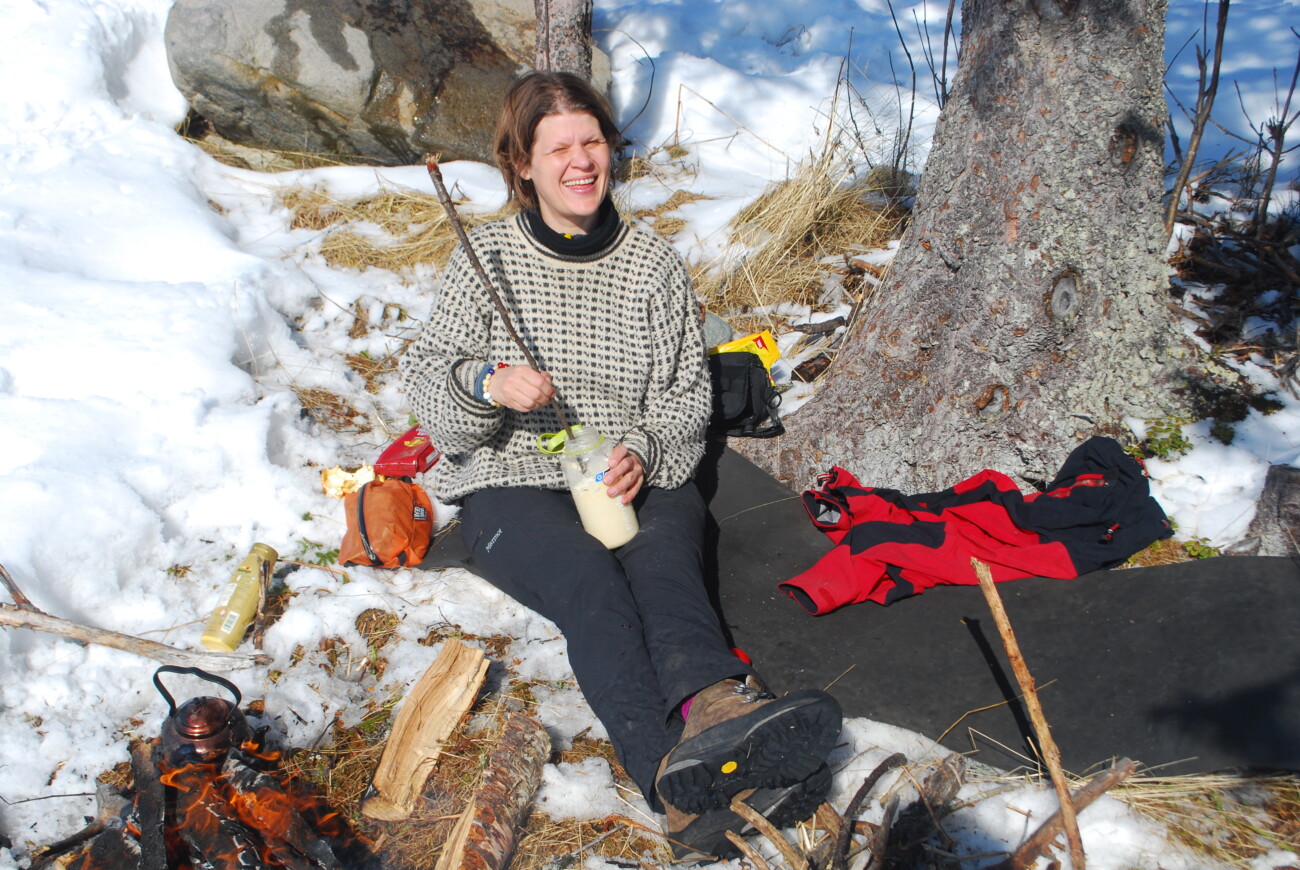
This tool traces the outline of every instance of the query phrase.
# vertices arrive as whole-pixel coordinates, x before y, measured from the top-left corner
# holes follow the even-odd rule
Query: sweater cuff
[[[653,435],[641,428],[637,427],[629,430],[621,437],[621,442],[630,452],[635,454],[640,459],[644,469],[646,485],[654,485],[661,455],[657,439]]]
[[[480,417],[489,417],[500,411],[500,406],[493,402],[483,394],[484,377],[492,371],[492,365],[481,360],[464,359],[457,362],[450,370],[450,392],[455,403],[473,416]]]

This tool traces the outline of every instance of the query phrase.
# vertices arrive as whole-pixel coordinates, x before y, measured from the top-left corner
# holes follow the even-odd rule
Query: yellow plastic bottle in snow
[[[261,590],[261,579],[264,573],[269,576],[278,557],[277,551],[264,543],[256,543],[234,571],[230,581],[222,590],[216,607],[208,620],[200,640],[207,649],[222,652],[232,652],[241,641],[257,609]]]
[[[584,528],[609,549],[615,549],[627,543],[639,532],[639,525],[634,508],[629,504],[623,504],[621,497],[611,498],[607,492],[609,484],[605,482],[605,475],[609,470],[609,460],[614,445],[599,430],[589,427],[571,426],[571,437],[563,432],[539,437],[539,445],[544,452],[557,455]]]

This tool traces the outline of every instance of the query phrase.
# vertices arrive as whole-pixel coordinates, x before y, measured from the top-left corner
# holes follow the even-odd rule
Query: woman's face
[[[552,229],[560,233],[587,234],[595,227],[598,211],[608,191],[610,171],[610,151],[597,119],[586,113],[566,112],[543,117],[536,127],[530,161],[520,172],[520,177],[533,183],[543,221]]]

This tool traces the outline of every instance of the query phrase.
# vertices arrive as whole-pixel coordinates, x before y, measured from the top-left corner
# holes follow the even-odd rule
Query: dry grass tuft
[[[514,639],[508,635],[500,634],[484,636],[464,631],[458,624],[442,623],[431,627],[424,637],[418,639],[417,643],[423,646],[435,646],[450,638],[473,644],[482,645],[489,656],[498,661],[507,661],[507,652]]]
[[[668,866],[672,861],[671,848],[657,832],[648,831],[641,823],[627,817],[615,815],[596,820],[582,821],[569,819],[555,820],[544,813],[534,811],[526,822],[525,831],[510,865],[511,870],[539,870],[554,861],[560,866],[579,866],[588,854],[617,859],[633,864]]]
[[[294,387],[293,391],[307,414],[320,424],[337,432],[344,433],[364,434],[370,432],[372,428],[366,417],[343,398],[328,390],[321,388]]]
[[[358,615],[355,625],[369,649],[377,650],[381,649],[393,640],[401,623],[400,619],[393,611],[377,608],[369,608]]]
[[[655,207],[635,211],[632,216],[649,224],[656,234],[669,239],[687,227],[686,219],[676,216],[669,216],[669,214],[684,205],[701,200],[711,199],[711,197],[689,191],[678,189],[673,192],[667,200]]]
[[[341,201],[318,189],[293,188],[280,194],[279,203],[290,211],[292,227],[326,232],[320,246],[321,255],[331,266],[356,269],[381,268],[401,274],[408,273],[417,265],[429,263],[440,269],[444,266],[459,241],[442,206],[434,195],[410,190],[386,189],[371,197],[353,201]],[[462,222],[470,228],[502,216],[499,212],[488,214],[461,214]]]
[[[820,261],[883,246],[899,232],[904,216],[900,211],[883,203],[896,184],[892,179],[888,190],[870,183],[874,176],[862,177],[833,142],[815,159],[799,167],[791,178],[770,188],[737,216],[733,226],[733,241],[750,250],[724,277],[714,272],[696,286],[711,309],[726,312],[787,302],[815,305],[821,297],[828,268]]]
[[[687,224],[686,220],[682,218],[673,216],[657,218],[652,225],[652,229],[656,234],[665,238],[670,238],[681,232],[686,228]]]
[[[366,390],[373,394],[380,392],[384,386],[385,376],[395,372],[397,368],[397,355],[391,354],[377,360],[363,352],[359,354],[347,354],[345,358],[349,368],[361,376],[365,383]]]
[[[1170,777],[1138,777],[1122,784],[1110,793],[1127,803],[1137,812],[1162,825],[1187,846],[1214,861],[1215,866],[1248,868],[1252,859],[1277,849],[1297,852],[1296,866],[1300,866],[1300,775],[1214,775]]]
[[[657,170],[656,165],[649,159],[639,155],[618,161],[614,170],[614,176],[618,182],[627,182],[654,174]]]
[[[557,760],[566,763],[577,763],[590,758],[600,758],[610,763],[616,777],[622,779],[629,779],[618,760],[613,745],[609,741],[592,738],[583,733],[573,738],[570,748],[557,753]]]
[[[284,771],[318,787],[329,804],[355,824],[363,824],[366,820],[360,813],[359,804],[381,755],[384,741],[391,727],[392,713],[400,697],[395,695],[381,702],[371,701],[367,712],[358,724],[349,728],[342,725],[341,716],[337,716],[332,727],[330,746],[287,752],[283,762]]]
[[[332,807],[351,821],[363,835],[374,841],[374,849],[386,870],[412,870],[434,866],[459,813],[464,809],[481,778],[488,755],[497,742],[505,719],[497,701],[488,701],[482,715],[467,717],[452,733],[410,818],[397,822],[381,822],[362,815],[359,808],[391,728],[393,710],[398,700],[397,695],[373,707],[358,725],[346,729],[337,719],[332,732],[332,745],[327,748],[297,751],[285,763],[286,769],[318,787]]]

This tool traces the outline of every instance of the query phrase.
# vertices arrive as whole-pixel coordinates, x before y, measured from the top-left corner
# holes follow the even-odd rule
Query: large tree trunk
[[[740,448],[795,488],[807,485],[814,473],[838,463],[867,483],[915,492],[942,488],[985,466],[1031,481],[1050,479],[1069,451],[1088,435],[1118,432],[1124,416],[1152,417],[1168,411],[1187,349],[1165,302],[1167,286],[1161,212],[1164,101],[1161,94],[1164,0],[967,0],[963,7],[963,51],[953,91],[941,115],[912,221],[884,283],[862,311],[819,395],[788,421],[786,436]]]
[[[593,0],[534,0],[537,21],[536,56],[535,66],[538,70],[572,73],[588,81],[592,79],[592,54],[591,35],[593,8]]]

